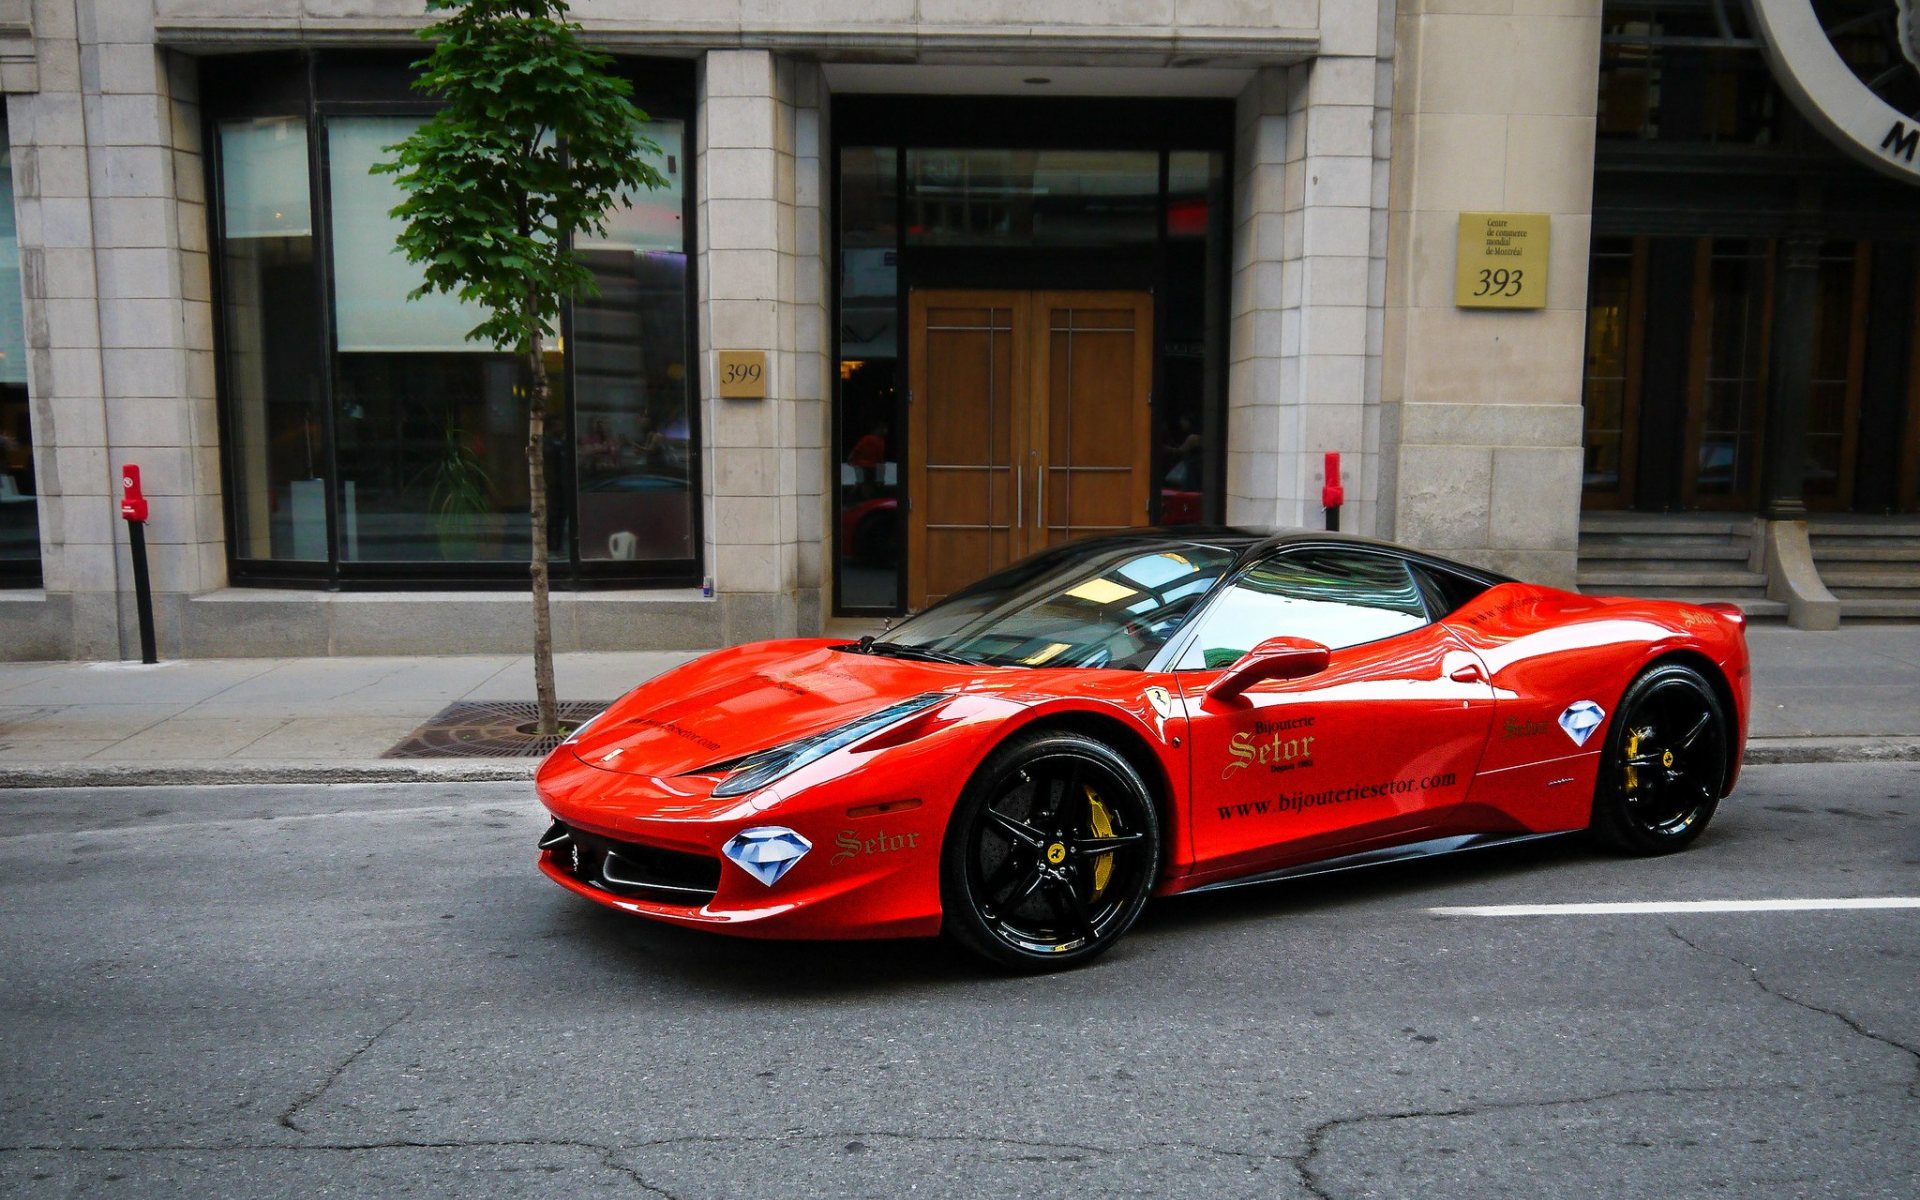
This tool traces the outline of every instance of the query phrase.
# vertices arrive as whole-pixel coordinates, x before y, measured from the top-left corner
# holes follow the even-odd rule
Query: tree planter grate
[[[381,756],[390,759],[461,758],[529,758],[543,757],[563,741],[565,734],[538,736],[531,731],[539,716],[535,701],[462,701],[446,707]],[[608,701],[577,701],[558,704],[559,719],[564,728],[575,726],[608,707]]]

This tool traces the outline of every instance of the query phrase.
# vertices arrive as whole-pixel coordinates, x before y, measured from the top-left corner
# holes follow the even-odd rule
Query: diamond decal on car
[[[786,827],[765,826],[742,830],[724,845],[722,854],[765,886],[771,887],[810,851],[812,843],[802,835]]]
[[[1559,725],[1576,745],[1582,745],[1605,722],[1606,712],[1601,706],[1590,700],[1582,700],[1569,705],[1558,718]]]

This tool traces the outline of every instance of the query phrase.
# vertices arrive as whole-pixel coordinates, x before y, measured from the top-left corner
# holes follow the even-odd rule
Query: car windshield
[[[995,666],[1143,668],[1236,559],[1235,548],[1185,543],[1148,548],[1136,543],[1066,547],[1029,558],[952,595],[887,632],[882,644],[933,651]]]

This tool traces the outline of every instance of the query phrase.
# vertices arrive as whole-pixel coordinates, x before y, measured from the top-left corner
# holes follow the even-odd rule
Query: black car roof
[[[1093,537],[1068,544],[1073,548],[1091,551],[1113,545],[1176,546],[1209,546],[1235,551],[1236,563],[1245,563],[1291,545],[1343,545],[1388,552],[1403,558],[1448,570],[1488,585],[1514,581],[1509,577],[1386,541],[1348,533],[1291,527],[1204,525],[1150,526]]]

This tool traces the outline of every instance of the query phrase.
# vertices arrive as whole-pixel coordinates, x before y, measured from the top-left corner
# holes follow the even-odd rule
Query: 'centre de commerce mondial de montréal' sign
[[[1752,7],[1777,79],[1804,116],[1846,152],[1886,173],[1920,185],[1920,114],[1904,112],[1887,103],[1847,65],[1821,24],[1811,0],[1752,0]],[[1885,0],[1898,54],[1914,72],[1920,72],[1920,0]]]

